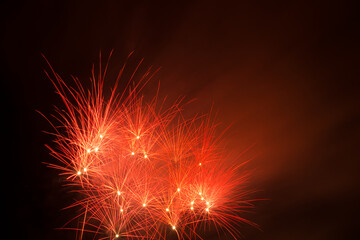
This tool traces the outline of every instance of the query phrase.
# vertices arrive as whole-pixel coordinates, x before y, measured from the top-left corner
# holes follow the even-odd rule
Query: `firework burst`
[[[124,64],[116,80],[115,86],[107,98],[103,93],[103,82],[106,76],[108,65],[99,66],[99,75],[92,70],[91,89],[85,89],[77,78],[73,78],[76,87],[70,87],[50,66],[51,74],[47,73],[63,103],[63,108],[56,108],[55,120],[50,121],[54,129],[54,142],[47,146],[58,161],[47,165],[59,170],[66,179],[66,183],[78,191],[79,199],[68,207],[77,207],[73,218],[83,223],[76,230],[80,232],[81,239],[83,232],[91,232],[105,239],[166,239],[170,236],[180,239],[202,239],[200,233],[211,226],[219,233],[224,230],[236,239],[240,234],[238,225],[245,223],[257,226],[240,215],[247,209],[253,207],[246,185],[248,177],[240,168],[244,163],[239,163],[239,159],[234,159],[223,147],[222,134],[216,135],[216,123],[211,119],[210,114],[185,120],[181,112],[183,99],[178,99],[169,107],[154,94],[154,99],[146,102],[140,92],[156,71],[149,69],[137,82],[133,79],[141,63],[139,63],[124,90],[118,93],[117,86],[123,74]]]

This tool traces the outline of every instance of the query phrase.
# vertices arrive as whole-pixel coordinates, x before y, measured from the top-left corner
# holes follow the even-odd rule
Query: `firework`
[[[181,112],[183,99],[179,99],[167,108],[165,102],[160,100],[156,92],[152,101],[145,101],[140,91],[156,72],[149,69],[137,82],[133,78],[140,65],[139,63],[124,90],[118,93],[117,86],[122,77],[125,64],[120,71],[114,87],[108,97],[103,95],[103,88],[108,66],[102,67],[100,58],[99,75],[92,70],[91,89],[85,89],[79,80],[74,77],[75,88],[69,86],[49,65],[52,73],[47,75],[53,83],[64,106],[56,109],[55,120],[51,121],[54,131],[54,142],[47,146],[57,161],[48,165],[59,170],[60,174],[65,176],[66,184],[72,186],[78,192],[79,198],[71,207],[76,207],[73,218],[82,223],[75,229],[81,233],[80,238],[84,232],[91,232],[105,239],[166,239],[170,236],[180,239],[201,239],[200,233],[212,226],[219,233],[224,230],[237,239],[240,233],[237,226],[243,223],[257,225],[241,217],[242,212],[253,206],[246,185],[248,175],[240,171],[239,159],[233,159],[222,145],[222,134],[216,135],[216,123],[211,120],[210,114],[185,120]]]

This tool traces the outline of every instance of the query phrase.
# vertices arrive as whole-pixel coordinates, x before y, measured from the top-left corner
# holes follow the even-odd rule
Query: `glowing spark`
[[[137,239],[166,239],[169,226],[176,231],[179,239],[202,239],[199,235],[198,229],[206,229],[214,224],[217,230],[229,231],[235,240],[240,233],[237,227],[240,221],[257,226],[241,216],[244,207],[253,206],[253,201],[248,197],[247,176],[239,167],[241,159],[229,158],[231,152],[223,146],[223,141],[217,134],[217,123],[208,115],[186,118],[181,111],[183,107],[181,100],[167,106],[157,93],[151,98],[143,98],[140,91],[152,76],[152,70],[147,71],[138,82],[132,77],[130,82],[117,86],[126,86],[120,94],[115,87],[107,97],[103,88],[106,71],[100,64],[100,73],[91,72],[91,89],[86,89],[76,77],[74,86],[67,85],[52,69],[53,75],[49,75],[65,107],[55,109],[59,116],[55,117],[53,145],[48,147],[51,153],[59,161],[48,165],[59,170],[61,175],[66,175],[67,185],[73,186],[79,196],[73,206],[79,206],[79,213],[76,221],[84,223],[76,230],[82,233],[86,231],[94,233],[93,239],[99,238],[96,234],[110,234],[112,238]],[[216,207],[210,216],[204,216],[207,211],[216,203]],[[174,226],[180,223],[187,228]],[[193,211],[189,213],[188,202]],[[139,71],[131,75],[138,76]],[[201,168],[203,160],[206,166]],[[142,206],[148,208],[140,211]],[[118,79],[123,79],[120,74]]]

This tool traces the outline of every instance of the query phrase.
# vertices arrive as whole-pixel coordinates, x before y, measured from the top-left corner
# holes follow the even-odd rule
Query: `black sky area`
[[[36,110],[48,116],[55,113],[54,106],[62,106],[51,82],[43,72],[49,69],[41,54],[45,55],[56,71],[66,80],[71,80],[71,74],[78,77],[87,85],[92,64],[98,64],[100,50],[105,58],[113,48],[114,55],[110,63],[110,76],[117,71],[131,51],[135,51],[129,62],[130,69],[144,57],[144,67],[162,68],[143,94],[152,94],[159,79],[161,83],[160,95],[175,99],[179,95],[198,100],[188,106],[189,114],[208,111],[212,104],[220,122],[226,125],[233,124],[226,139],[234,152],[256,143],[249,155],[255,156],[249,167],[255,169],[251,183],[252,188],[259,190],[256,197],[270,199],[257,203],[253,214],[247,217],[261,226],[261,231],[245,224],[241,229],[246,240],[274,239],[279,240],[352,239],[357,238],[359,227],[359,197],[360,143],[359,32],[358,9],[355,1],[264,1],[124,1],[1,1],[1,83],[3,132],[2,181],[1,197],[5,199],[2,234],[8,239],[65,240],[75,239],[75,231],[57,230],[73,217],[73,213],[62,209],[72,203],[74,196],[62,187],[63,183],[56,170],[48,168],[42,162],[56,162],[45,147],[53,138],[41,131],[51,131],[51,126]],[[229,239],[224,236],[209,235],[203,239]],[[113,82],[109,79],[104,86],[110,88]]]

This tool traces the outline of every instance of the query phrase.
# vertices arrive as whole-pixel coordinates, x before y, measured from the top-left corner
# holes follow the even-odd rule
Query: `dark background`
[[[42,71],[49,68],[40,53],[45,54],[57,72],[66,80],[70,80],[70,75],[78,76],[83,82],[87,83],[92,63],[97,63],[100,49],[105,57],[111,49],[115,50],[110,71],[116,71],[131,51],[136,50],[129,67],[132,67],[144,56],[144,67],[163,67],[154,81],[161,80],[161,94],[173,97],[184,95],[189,99],[197,99],[189,108],[189,112],[206,112],[213,102],[220,120],[224,125],[233,124],[227,138],[234,152],[256,143],[250,154],[256,156],[249,167],[255,169],[252,181],[253,188],[259,190],[257,197],[270,199],[258,202],[254,213],[248,217],[261,226],[262,232],[247,225],[242,228],[246,239],[351,239],[357,236],[359,228],[358,212],[360,120],[359,81],[359,32],[355,2],[341,1],[303,1],[296,3],[289,1],[260,3],[256,1],[162,1],[120,1],[92,3],[88,1],[69,1],[17,2],[1,2],[1,79],[3,132],[2,179],[1,197],[5,200],[2,217],[6,224],[2,230],[3,234],[11,234],[10,239],[75,239],[75,232],[57,229],[73,217],[73,212],[60,210],[74,201],[54,169],[47,168],[42,162],[54,162],[43,145],[50,142],[52,137],[41,132],[52,130],[47,122],[36,110],[48,116],[54,112],[53,105],[61,105],[52,85]],[[154,91],[151,83],[144,94]],[[111,79],[105,86],[111,87]],[[207,239],[219,239],[210,235]]]

